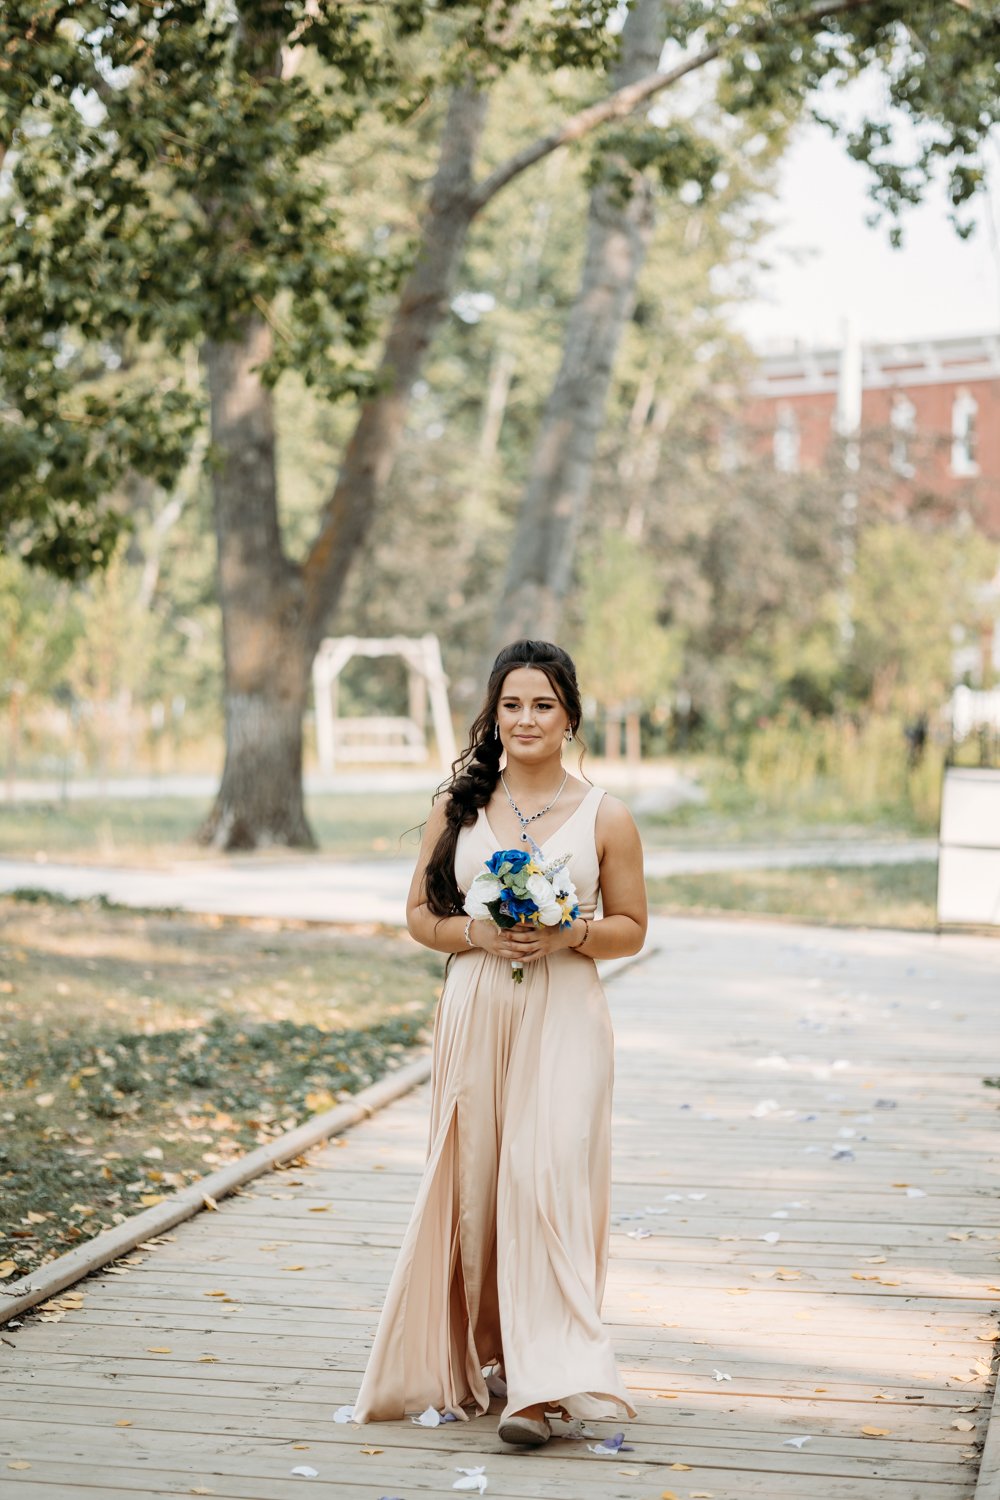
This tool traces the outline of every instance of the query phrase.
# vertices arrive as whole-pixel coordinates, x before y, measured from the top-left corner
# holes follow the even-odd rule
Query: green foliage
[[[10,150],[0,209],[0,404],[0,537],[26,560],[72,579],[105,565],[128,518],[108,497],[130,471],[169,485],[205,416],[197,380],[168,358],[154,383],[129,378],[136,347],[155,345],[177,360],[191,347],[237,335],[246,318],[264,315],[275,331],[274,351],[261,372],[271,385],[290,369],[329,400],[371,390],[371,366],[363,354],[380,326],[383,301],[397,285],[413,247],[353,235],[351,202],[331,192],[324,162],[369,111],[380,109],[399,125],[462,74],[488,81],[525,57],[540,69],[600,66],[614,45],[606,25],[612,0],[584,0],[560,8],[448,3],[374,7],[362,0],[312,7],[299,0],[247,0],[233,6],[166,0],[152,12],[106,0],[91,5],[15,0],[0,13],[0,119]]]
[[[582,564],[580,609],[584,623],[575,651],[576,666],[586,690],[603,708],[650,707],[671,690],[681,661],[677,635],[660,624],[661,594],[654,561],[634,540],[618,532],[606,532]]]

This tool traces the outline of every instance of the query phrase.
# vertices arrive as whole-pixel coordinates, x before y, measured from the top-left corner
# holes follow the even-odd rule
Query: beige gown
[[[418,1196],[390,1284],[354,1412],[354,1421],[392,1420],[433,1407],[463,1418],[487,1410],[489,1398],[482,1367],[500,1362],[507,1385],[505,1416],[540,1401],[560,1402],[573,1417],[635,1416],[600,1317],[607,1262],[610,1208],[610,1122],[613,1072],[613,1038],[607,1002],[593,959],[564,950],[524,967],[524,982],[514,984],[509,960],[471,949],[452,960],[435,1020],[429,1153]],[[541,847],[547,860],[567,853],[583,916],[595,914],[599,876],[594,825],[603,790],[595,786]],[[500,844],[481,809],[476,824],[459,831],[455,863],[456,879],[464,891]]]

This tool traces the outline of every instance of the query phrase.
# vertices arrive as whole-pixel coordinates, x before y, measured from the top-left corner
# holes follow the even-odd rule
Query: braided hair
[[[503,745],[497,733],[497,709],[507,675],[522,665],[537,668],[547,676],[556,696],[568,714],[572,732],[577,736],[582,710],[574,663],[566,652],[550,642],[522,639],[502,648],[492,667],[481,711],[470,727],[468,746],[452,765],[451,778],[435,795],[448,797],[445,806],[446,825],[432,852],[425,871],[426,906],[437,916],[444,917],[463,912],[464,895],[455,878],[454,860],[459,830],[476,822],[479,810],[487,805],[499,779]]]

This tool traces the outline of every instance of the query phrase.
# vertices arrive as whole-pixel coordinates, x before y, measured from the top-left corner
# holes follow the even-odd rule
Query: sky
[[[1000,151],[991,152],[992,188],[977,204],[977,229],[969,241],[961,241],[948,221],[944,186],[903,217],[904,247],[894,251],[888,242],[888,224],[870,230],[864,222],[874,207],[867,195],[868,173],[821,126],[802,126],[782,165],[779,193],[766,215],[777,226],[762,246],[775,269],[756,273],[756,300],[734,311],[734,323],[763,351],[799,344],[814,347],[839,343],[844,318],[852,317],[862,342],[1000,332]]]

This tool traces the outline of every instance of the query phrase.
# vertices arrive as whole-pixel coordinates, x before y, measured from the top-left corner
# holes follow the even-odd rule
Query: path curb
[[[353,1099],[312,1117],[289,1132],[195,1182],[156,1205],[133,1216],[7,1286],[0,1286],[0,1326],[136,1247],[141,1242],[162,1233],[209,1206],[207,1199],[218,1200],[256,1177],[368,1117],[427,1080],[431,1069],[430,1052],[415,1061],[395,1070],[358,1093]]]
[[[357,1094],[353,1099],[315,1116],[286,1134],[187,1186],[161,1203],[131,1217],[8,1286],[0,1286],[0,1326],[123,1255],[145,1241],[172,1228],[249,1181],[366,1118],[428,1080],[432,1069],[430,1051],[415,1061],[392,1072]],[[607,981],[659,950],[651,944],[636,954],[599,964],[602,981]]]

